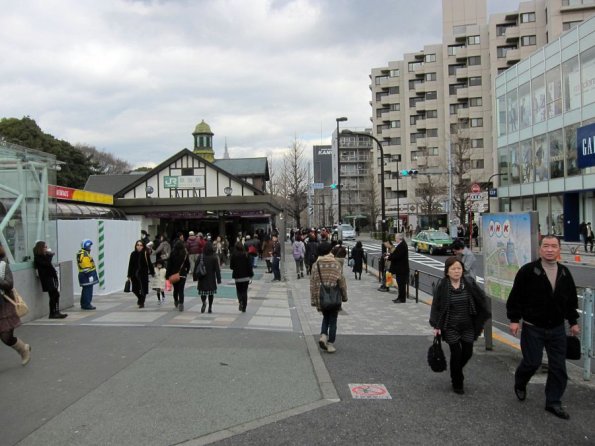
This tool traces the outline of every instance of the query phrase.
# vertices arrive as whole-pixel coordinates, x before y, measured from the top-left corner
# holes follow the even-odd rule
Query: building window
[[[436,54],[429,54],[425,55],[424,61],[427,63],[431,62],[435,62],[436,60]]]
[[[506,115],[506,99],[505,95],[502,95],[497,98],[497,102],[496,104],[497,108],[498,124],[498,136],[506,135],[507,131],[506,126],[507,122]]]
[[[378,85],[379,85],[384,82],[388,79],[388,76],[377,76],[375,79],[375,84]]]
[[[390,105],[390,111],[400,111],[400,103],[395,103]]]
[[[392,86],[394,87],[390,87],[388,91],[388,94],[399,94],[399,86]]]
[[[392,69],[391,71],[390,69],[389,76],[392,77],[400,77],[400,69]]]
[[[417,120],[421,117],[418,115],[413,115],[411,116],[410,117],[410,125],[416,125]]]
[[[583,51],[580,55],[581,73],[583,84],[582,94],[583,96],[583,106],[595,102],[595,88],[593,88],[593,74],[595,71],[595,46]]]
[[[483,118],[471,118],[470,121],[470,126],[473,127],[483,127]]]
[[[478,35],[474,35],[476,36],[469,36],[467,37],[467,41],[468,45],[476,45],[480,44],[480,36]]]
[[[519,123],[520,129],[528,128],[531,124],[531,108],[530,87],[529,82],[522,84],[518,89],[519,115]]]
[[[458,83],[460,84],[453,84],[449,85],[449,95],[456,95],[458,89],[464,88],[467,86],[464,84]]]
[[[409,62],[408,65],[408,71],[411,72],[416,71],[414,70],[423,66],[423,62]]]
[[[426,113],[426,118],[437,118],[437,110],[428,110]]]
[[[471,160],[471,168],[474,169],[483,169],[484,167],[484,161],[483,159],[480,159],[476,160]]]
[[[383,97],[388,96],[388,92],[377,92],[376,95],[376,100],[377,102],[382,100]]]
[[[564,107],[564,111],[572,110],[580,107],[581,96],[580,94],[581,90],[579,66],[578,61],[578,55],[562,63],[562,82],[564,90],[563,93]]]
[[[558,66],[546,72],[546,83],[547,105],[547,111],[548,119],[550,119],[561,114],[562,112],[561,94],[562,87],[561,80],[560,67]]]
[[[499,75],[505,72],[508,68],[504,67],[500,68],[498,68],[497,73]]]
[[[411,154],[411,161],[417,161],[419,155],[419,151],[412,151]]]
[[[432,100],[437,99],[437,92],[435,91],[429,91],[427,92],[426,93],[426,100]]]
[[[428,156],[438,156],[438,148],[436,147],[431,147],[427,148],[427,152],[426,150]]]
[[[583,22],[581,21],[573,21],[569,22],[563,22],[563,26],[562,24],[563,31],[567,31],[575,27],[581,23]]]
[[[376,116],[377,118],[381,118],[384,113],[388,111],[389,110],[385,108],[381,108],[376,110]]]
[[[390,121],[390,128],[400,128],[401,126],[400,120],[393,120],[395,121]]]
[[[475,77],[469,77],[468,80],[468,85],[471,86],[481,86],[482,84],[482,80],[481,76],[477,76]]]
[[[431,73],[426,73],[425,76],[425,80],[428,81],[436,81],[437,77],[435,72]]]
[[[536,45],[536,36],[534,35],[531,35],[527,36],[522,36],[521,39],[521,46],[531,46]]]
[[[520,22],[523,23],[535,22],[536,18],[535,12],[532,12],[528,13],[524,13],[520,14]]]
[[[472,107],[477,107],[482,106],[482,98],[480,97],[469,98],[469,106]]]
[[[437,137],[438,135],[438,129],[427,129],[426,136],[429,137]]]
[[[449,107],[449,114],[452,115],[456,115],[457,113],[458,107],[459,109],[459,104],[450,104]]]
[[[533,122],[533,124],[543,122],[546,118],[546,99],[545,86],[544,75],[539,75],[533,79],[531,83],[532,85]]]
[[[471,147],[474,148],[483,148],[484,146],[484,142],[483,138],[478,138],[480,139],[471,139]]]
[[[481,65],[481,57],[479,56],[472,56],[468,58],[468,65],[470,66]]]

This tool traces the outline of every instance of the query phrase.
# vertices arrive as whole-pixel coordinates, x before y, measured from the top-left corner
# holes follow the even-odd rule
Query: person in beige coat
[[[342,272],[342,268],[331,252],[331,245],[327,242],[322,242],[318,248],[319,257],[312,267],[310,279],[311,305],[317,307],[323,314],[319,344],[321,348],[329,353],[333,353],[337,350],[334,345],[336,337],[338,314],[339,310],[329,310],[321,311],[320,304],[320,287],[321,283],[328,287],[338,286],[341,292],[343,303],[348,301],[346,282]]]

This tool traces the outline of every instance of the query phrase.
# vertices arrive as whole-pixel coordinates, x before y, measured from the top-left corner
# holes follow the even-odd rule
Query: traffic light
[[[332,183],[329,187],[332,189],[336,189],[343,188],[343,185],[336,183]]]
[[[410,176],[414,176],[418,174],[418,170],[414,169],[407,170],[405,169],[400,171],[401,176],[404,177]]]

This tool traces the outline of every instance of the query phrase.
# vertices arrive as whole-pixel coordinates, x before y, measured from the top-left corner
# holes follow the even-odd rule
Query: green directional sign
[[[167,188],[177,188],[178,186],[178,177],[176,176],[165,176],[164,179],[164,187]]]

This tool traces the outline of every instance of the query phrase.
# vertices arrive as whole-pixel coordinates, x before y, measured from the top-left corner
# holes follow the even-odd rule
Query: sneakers
[[[333,344],[333,343],[328,342],[330,343],[327,343],[327,347],[326,349],[328,353],[332,353],[336,352],[336,349]]]
[[[328,339],[326,334],[321,334],[320,338],[319,343],[320,348],[324,350],[328,350],[328,348],[327,339]]]

